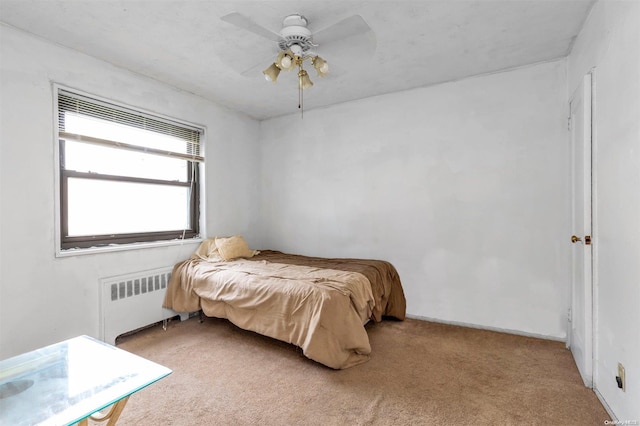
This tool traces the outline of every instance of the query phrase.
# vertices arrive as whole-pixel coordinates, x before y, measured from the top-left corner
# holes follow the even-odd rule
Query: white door
[[[572,200],[571,237],[567,236],[567,242],[571,241],[572,279],[571,313],[569,317],[568,344],[573,355],[579,371],[586,386],[592,387],[593,383],[592,321],[593,313],[592,281],[591,208],[591,89],[591,74],[587,74],[570,100],[570,105]]]

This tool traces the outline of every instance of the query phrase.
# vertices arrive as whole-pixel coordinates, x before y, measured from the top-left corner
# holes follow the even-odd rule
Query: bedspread
[[[228,319],[237,326],[300,346],[307,357],[335,369],[347,368],[367,361],[371,350],[364,325],[369,319],[380,321],[385,314],[404,320],[405,303],[401,285],[395,269],[389,262],[351,259],[327,259],[285,254],[273,251],[264,251],[250,260],[242,259],[226,262],[211,262],[195,257],[175,265],[163,306],[181,312],[192,312],[201,309],[205,315]]]

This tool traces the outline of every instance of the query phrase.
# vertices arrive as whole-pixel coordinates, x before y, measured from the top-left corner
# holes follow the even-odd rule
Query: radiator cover
[[[166,267],[157,269],[137,272],[124,275],[109,277],[101,279],[101,292],[100,339],[110,344],[114,344],[117,337],[121,334],[147,326],[179,314],[172,310],[163,308],[162,305],[173,267]],[[186,319],[189,314],[182,314],[181,319]]]

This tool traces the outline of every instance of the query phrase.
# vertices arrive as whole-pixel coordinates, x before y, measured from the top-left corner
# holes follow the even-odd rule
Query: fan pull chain
[[[301,77],[299,73],[298,85],[299,89],[299,103],[298,108],[300,109],[301,115],[301,119],[303,119],[304,112],[303,103],[303,90],[304,92],[302,85],[302,75]],[[302,69],[302,67],[299,68]]]
[[[301,114],[301,118],[303,118],[304,114],[304,108],[303,104],[304,100],[303,101],[304,94],[303,96],[304,91],[301,87],[299,90],[300,101],[299,102],[300,105],[299,106]]]

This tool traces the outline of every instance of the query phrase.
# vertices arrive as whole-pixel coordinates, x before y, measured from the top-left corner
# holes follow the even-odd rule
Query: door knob
[[[571,242],[574,243],[581,241],[583,240],[575,235],[572,235],[571,238]]]

